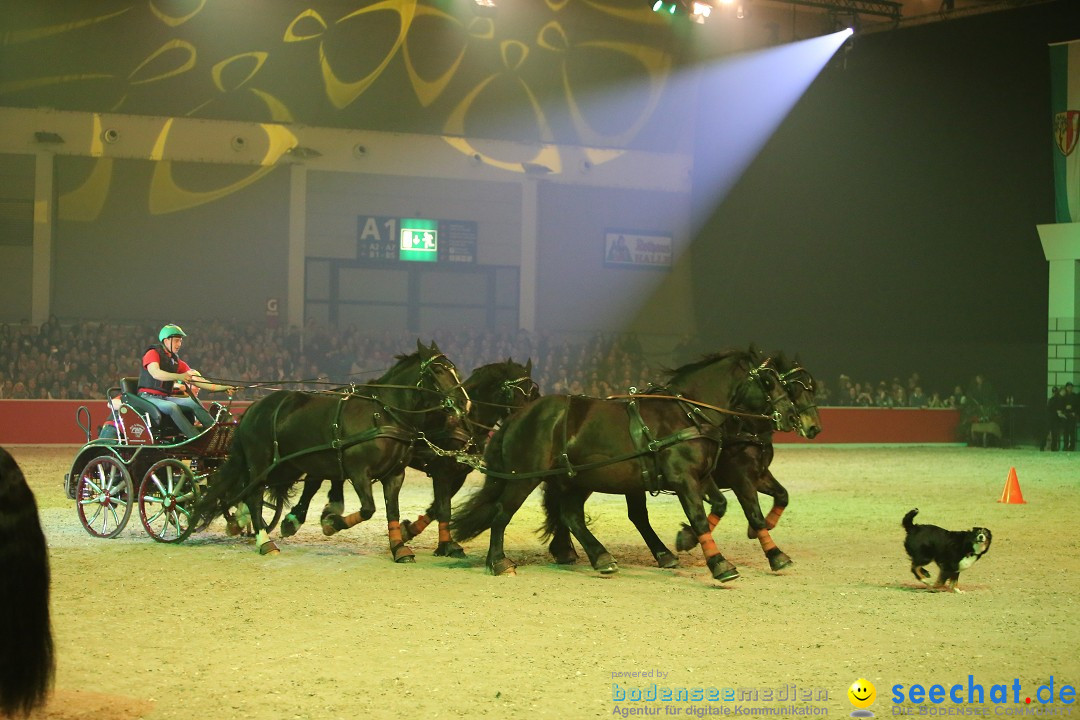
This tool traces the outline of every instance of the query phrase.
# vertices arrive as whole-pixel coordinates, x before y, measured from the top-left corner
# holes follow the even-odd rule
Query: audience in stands
[[[197,332],[201,342],[183,357],[195,367],[213,367],[220,374],[210,379],[226,384],[248,386],[237,398],[253,400],[265,394],[258,388],[315,389],[371,380],[393,365],[396,356],[415,349],[416,334],[408,331],[365,333],[358,328],[333,329],[310,320],[303,330],[267,327],[254,323],[214,322],[183,322],[186,330]],[[598,333],[579,342],[543,333],[468,330],[433,334],[432,338],[465,375],[481,365],[511,358],[522,362],[532,358],[534,376],[544,393],[577,393],[601,397],[628,393],[629,388],[665,380],[663,368],[690,362],[706,352],[695,339],[685,338],[663,358],[647,357],[635,335]],[[40,326],[0,324],[0,399],[99,399],[124,376],[136,376],[140,359],[131,353],[158,330],[156,325],[82,321],[63,325],[54,316]],[[925,395],[920,375],[916,371],[904,383],[896,376],[889,382],[856,382],[842,374],[833,392],[819,375],[814,392],[819,406],[894,407],[963,407],[983,418],[991,414],[996,403],[993,391],[980,374],[973,380],[967,392],[959,385],[944,399],[937,391]]]

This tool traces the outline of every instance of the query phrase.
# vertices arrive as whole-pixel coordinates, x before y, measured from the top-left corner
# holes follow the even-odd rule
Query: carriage
[[[91,439],[89,412],[84,405],[77,410],[77,422],[87,435],[87,442],[77,453],[65,478],[65,489],[68,497],[76,501],[79,520],[90,535],[102,538],[114,538],[124,530],[135,507],[144,530],[156,541],[170,543],[182,541],[195,529],[190,525],[191,512],[200,493],[204,491],[207,477],[225,462],[237,422],[228,408],[216,402],[209,405],[215,422],[193,438],[187,439],[158,408],[138,395],[136,378],[127,377],[107,392],[109,417],[102,427],[97,438]],[[273,528],[281,517],[284,500],[265,498],[262,510],[263,525]],[[226,518],[234,534],[241,530],[227,511]]]

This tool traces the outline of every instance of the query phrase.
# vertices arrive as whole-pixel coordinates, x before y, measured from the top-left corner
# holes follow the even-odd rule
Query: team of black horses
[[[407,543],[435,521],[440,535],[435,555],[465,557],[459,542],[491,530],[486,566],[494,574],[513,574],[515,565],[503,552],[504,530],[528,494],[543,484],[544,532],[556,562],[574,563],[578,556],[571,538],[577,539],[596,571],[612,574],[619,564],[588,528],[583,505],[593,492],[625,495],[628,515],[661,567],[675,567],[679,562],[649,524],[646,496],[663,492],[676,494],[688,520],[675,539],[678,551],[701,547],[712,575],[723,582],[738,577],[738,570],[722,556],[711,535],[726,508],[723,489],[735,495],[773,571],[792,563],[769,536],[789,500],[786,492],[770,471],[773,432],[795,431],[812,438],[821,430],[810,373],[781,354],[767,356],[755,349],[713,354],[669,372],[663,383],[610,398],[563,395],[541,397],[528,363],[506,361],[483,366],[463,380],[454,364],[436,346],[417,343],[416,353],[398,356],[396,364],[376,381],[325,391],[277,391],[255,402],[241,417],[226,463],[213,475],[195,508],[192,528],[234,507],[237,523],[250,525],[260,554],[279,553],[258,512],[264,497],[287,498],[299,484],[303,492],[282,523],[282,536],[290,536],[305,522],[311,501],[323,482],[330,481],[327,504],[319,519],[324,534],[333,534],[372,517],[375,511],[373,483],[382,484],[390,552],[396,563],[415,560]],[[407,466],[423,471],[432,478],[434,501],[416,520],[401,520],[398,498]],[[451,515],[451,500],[474,468],[486,475],[483,485]],[[344,485],[351,484],[360,501],[360,510],[344,516]],[[774,505],[766,516],[760,509],[758,492],[772,496]]]
[[[293,534],[305,520],[311,500],[325,479],[332,483],[320,522],[327,535],[353,526],[375,514],[373,483],[382,483],[390,551],[396,563],[415,559],[406,543],[435,521],[440,535],[435,555],[465,557],[459,542],[490,529],[487,566],[493,574],[513,574],[515,565],[504,553],[504,533],[515,512],[536,486],[544,484],[545,529],[555,561],[569,564],[578,558],[570,536],[580,543],[594,568],[603,574],[617,571],[617,561],[591,532],[585,520],[584,504],[593,492],[625,495],[628,515],[662,568],[679,563],[649,524],[646,495],[667,492],[677,495],[688,520],[675,539],[678,551],[701,547],[712,575],[723,582],[738,577],[738,570],[721,555],[710,534],[725,512],[724,488],[734,493],[773,570],[792,563],[769,537],[789,499],[770,471],[773,431],[796,431],[811,438],[821,431],[810,373],[779,355],[767,357],[754,349],[714,354],[671,371],[663,384],[608,398],[563,395],[542,397],[531,375],[531,361],[522,365],[510,359],[478,368],[465,380],[437,346],[418,343],[415,353],[399,356],[395,365],[375,381],[320,392],[276,391],[251,405],[238,424],[226,462],[211,476],[193,511],[188,532],[227,510],[237,526],[251,525],[260,554],[279,553],[264,524],[261,509],[268,494],[272,502],[288,497],[294,485],[303,484],[303,493],[281,525],[284,537]],[[35,499],[14,459],[0,449],[0,612],[15,619],[0,657],[0,716],[24,715],[45,703],[55,675],[55,660],[49,613],[50,566]],[[401,522],[398,495],[409,465],[432,478],[434,501],[416,520]],[[451,500],[474,468],[484,472],[484,484],[451,516]],[[344,516],[343,488],[347,480],[360,498],[360,511]],[[773,507],[766,516],[761,511],[757,493],[773,496]]]

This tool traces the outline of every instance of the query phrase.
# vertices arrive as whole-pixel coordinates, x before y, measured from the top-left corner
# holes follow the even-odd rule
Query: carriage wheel
[[[192,470],[177,459],[169,458],[158,462],[151,466],[142,479],[138,495],[140,516],[144,529],[156,542],[175,543],[185,540],[192,532],[191,520],[194,507],[198,497],[198,489]]]
[[[275,501],[269,490],[264,490],[263,500],[261,506],[261,515],[264,527],[267,533],[272,532],[280,520],[283,513],[285,501],[282,497]],[[233,523],[235,514],[231,508],[222,513],[228,523]],[[241,528],[241,534],[246,535],[247,533],[245,528]]]
[[[121,462],[112,456],[103,456],[92,459],[83,469],[76,484],[76,499],[79,518],[86,531],[93,536],[103,538],[113,538],[123,530],[130,516],[133,496],[133,485],[129,472]]]

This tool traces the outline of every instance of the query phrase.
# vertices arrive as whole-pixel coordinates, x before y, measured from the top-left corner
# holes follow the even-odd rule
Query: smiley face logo
[[[859,678],[848,689],[848,697],[853,706],[861,710],[863,710],[873,704],[876,698],[876,690],[873,684],[864,678]],[[871,716],[872,713],[865,713]]]

